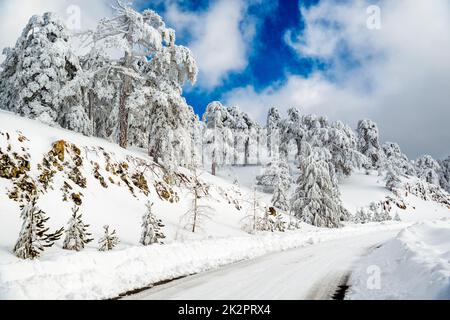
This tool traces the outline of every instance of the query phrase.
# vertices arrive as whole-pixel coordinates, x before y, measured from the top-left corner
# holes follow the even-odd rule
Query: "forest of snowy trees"
[[[450,192],[450,158],[438,161],[427,155],[413,162],[401,151],[399,144],[391,142],[381,143],[377,123],[367,119],[359,121],[356,131],[340,121],[330,121],[325,117],[302,113],[298,108],[292,108],[283,116],[276,107],[269,110],[266,125],[259,124],[237,106],[225,106],[217,101],[209,103],[201,119],[183,97],[183,86],[187,83],[195,84],[198,71],[195,59],[188,48],[176,44],[175,31],[167,27],[161,17],[151,9],[140,12],[117,1],[114,16],[100,21],[95,29],[74,36],[54,13],[31,17],[14,47],[4,49],[5,58],[0,71],[0,108],[54,126],[58,126],[84,134],[107,139],[125,148],[132,146],[146,149],[153,160],[172,173],[179,165],[191,169],[202,166],[214,175],[225,166],[265,165],[256,183],[266,192],[273,193],[272,206],[290,213],[302,221],[322,227],[337,227],[349,218],[349,213],[342,207],[338,185],[339,180],[352,174],[353,170],[362,169],[386,174],[386,186],[391,189],[398,187],[402,176],[415,176]],[[75,242],[85,231],[80,217],[74,212],[66,239],[68,247],[79,250],[86,242]],[[142,244],[157,242],[158,229],[146,227],[160,222],[152,215],[150,206],[142,224],[147,228],[142,237]],[[103,248],[110,249],[118,241],[106,226]],[[82,43],[87,50],[83,55],[74,49],[74,43]],[[19,244],[16,250],[20,256],[35,255],[39,248],[30,253],[25,253]],[[36,208],[29,205],[23,211],[24,219]],[[292,179],[292,167],[298,168],[298,179]]]

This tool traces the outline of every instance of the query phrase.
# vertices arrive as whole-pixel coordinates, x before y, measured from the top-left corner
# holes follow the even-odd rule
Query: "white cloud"
[[[254,33],[255,25],[246,15],[246,11],[248,4],[242,0],[217,0],[206,12],[190,12],[182,11],[174,4],[169,6],[166,13],[167,21],[177,32],[181,33],[185,32],[189,34],[191,38],[188,46],[192,51],[199,65],[200,73],[198,85],[206,89],[211,89],[220,85],[230,72],[242,71],[247,65],[247,59],[251,43]],[[246,23],[245,28],[240,28],[245,19]]]
[[[103,17],[107,16],[111,14],[111,9],[110,4],[113,0],[22,0],[18,1],[10,0],[0,0],[0,29],[2,33],[0,37],[0,51],[5,47],[9,46],[14,46],[17,39],[26,25],[31,16],[38,14],[42,14],[46,12],[55,12],[69,25],[76,26],[78,23],[73,19],[78,20],[78,12],[79,16],[80,26],[82,30],[93,28],[98,20]]]
[[[381,30],[368,30],[366,24],[368,2],[358,1],[348,3],[322,0],[318,6],[303,10],[306,29],[298,38],[286,37],[299,55],[318,58],[327,62],[331,66],[329,70],[315,72],[313,76],[307,78],[289,75],[286,83],[257,92],[251,87],[237,89],[224,95],[225,103],[240,105],[262,119],[270,106],[279,106],[283,109],[293,106],[301,106],[304,111],[327,115],[333,119],[342,119],[355,126],[358,119],[369,117],[379,122],[383,139],[397,141],[410,156],[415,157],[422,153],[429,153],[439,158],[450,154],[450,131],[449,126],[450,110],[450,3],[446,0],[425,1],[415,0],[380,1],[381,15]],[[349,67],[349,60],[358,65]]]

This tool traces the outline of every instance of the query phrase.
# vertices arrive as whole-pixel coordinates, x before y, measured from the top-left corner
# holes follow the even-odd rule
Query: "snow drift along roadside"
[[[350,279],[351,288],[347,297],[349,299],[431,299],[450,299],[450,219],[436,220],[418,223],[404,230],[394,239],[390,241],[361,260]],[[369,266],[377,266],[381,272],[379,288],[371,286],[372,290],[368,288],[367,282],[369,275],[367,271]]]
[[[122,250],[101,253],[93,251],[71,252],[38,261],[22,261],[0,265],[0,299],[101,299],[115,297],[124,292],[144,287],[162,281],[214,269],[224,265],[276,252],[311,244],[389,229],[399,229],[405,226],[402,222],[361,226],[350,226],[342,229],[326,230],[314,228],[284,233],[217,239],[200,240],[174,243],[166,245],[155,245],[148,247],[133,247]]]

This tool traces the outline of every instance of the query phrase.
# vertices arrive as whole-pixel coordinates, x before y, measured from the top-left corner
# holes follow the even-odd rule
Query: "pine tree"
[[[386,179],[386,186],[390,191],[394,191],[401,187],[401,181],[398,175],[392,167],[393,166],[389,166],[387,170]]]
[[[289,188],[290,190],[292,180],[289,171],[289,166],[285,161],[281,160],[277,163],[279,163],[278,170],[276,173],[276,180],[275,189],[273,193],[272,200],[272,205],[276,208],[283,210],[287,212],[290,208],[289,203]]]
[[[301,164],[301,173],[297,182],[298,185],[291,201],[294,214],[302,221],[319,227],[337,228],[341,226],[341,220],[343,220],[343,213],[347,211],[343,209],[336,189],[333,184],[332,178],[330,175],[331,170],[329,165],[324,159],[319,149],[313,149],[306,143],[307,150],[303,150],[309,155],[303,157]]]
[[[221,103],[216,100],[208,105],[203,117],[204,120],[207,124],[205,136],[205,145],[207,154],[211,162],[211,174],[216,176],[216,171],[219,164],[222,164],[222,155],[226,147],[224,143],[225,130],[224,129],[223,122],[226,117],[227,112],[225,107],[223,107]]]
[[[450,157],[447,158],[439,161],[439,166],[440,164],[441,169],[439,173],[440,177],[440,183],[441,187],[449,193],[450,193]]]
[[[369,162],[366,166],[366,169],[373,169],[377,170],[380,168],[382,161],[382,155],[383,155],[379,141],[379,132],[378,127],[376,123],[367,119],[359,121],[357,130],[358,134],[358,148],[360,152],[368,158]]]
[[[274,229],[275,231],[284,232],[286,231],[286,225],[282,218],[281,214],[277,212],[275,212],[275,216]]]
[[[392,219],[385,207],[380,203],[377,203],[373,202],[369,205],[369,209],[372,213],[372,221],[375,222],[379,222],[388,221],[392,220]]]
[[[174,30],[167,28],[161,17],[155,11],[147,10],[141,13],[119,1],[115,7],[115,17],[108,19],[102,19],[93,35],[95,45],[93,50],[105,51],[109,48],[113,48],[122,53],[122,57],[115,60],[112,67],[115,71],[114,76],[119,76],[120,84],[118,99],[117,121],[118,125],[118,141],[120,146],[126,147],[128,143],[129,117],[131,113],[142,107],[142,103],[137,103],[140,99],[132,98],[147,95],[152,97],[148,103],[144,103],[144,107],[150,105],[151,109],[147,114],[152,117],[151,122],[155,121],[155,110],[159,110],[161,106],[155,105],[155,101],[167,100],[162,104],[171,105],[180,104],[178,100],[181,96],[181,87],[187,79],[195,84],[198,70],[191,53],[187,48],[175,45],[175,34]],[[166,150],[159,150],[159,141],[162,137],[158,136],[149,149],[155,159],[159,160]],[[170,125],[171,119],[167,116],[179,114],[177,110],[165,110],[159,113],[160,121]],[[173,123],[176,131],[179,125],[188,126],[184,117]],[[148,121],[144,117],[136,116],[135,121]],[[185,108],[180,114],[186,114],[187,110],[186,104],[180,103]],[[148,138],[153,139],[152,134]],[[169,135],[165,139],[170,139]]]
[[[440,186],[440,178],[439,173],[441,170],[439,163],[429,155],[424,155],[415,161],[415,165],[418,177],[423,180],[431,184],[435,185]]]
[[[142,232],[141,236],[140,243],[145,246],[151,245],[157,243],[163,243],[160,241],[166,237],[161,230],[164,226],[161,220],[158,219],[153,212],[153,203],[148,202],[146,205],[147,210],[143,217],[142,228]]]
[[[354,169],[362,167],[366,162],[366,157],[357,150],[357,140],[356,136],[350,127],[344,124],[340,121],[336,121],[328,128],[323,128],[320,139],[321,141],[321,146],[326,147],[329,151],[331,155],[331,162],[334,166],[335,172],[338,178],[346,177],[351,175]]]
[[[53,246],[55,241],[59,240],[63,233],[64,229],[62,228],[53,233],[48,232],[49,228],[44,225],[49,219],[42,210],[37,207],[36,202],[36,198],[33,198],[29,203],[22,208],[21,217],[23,220],[23,224],[19,236],[19,238],[14,248],[14,252],[16,256],[22,259],[33,259],[38,258],[43,251],[47,248]]]
[[[105,231],[104,235],[99,241],[99,251],[109,251],[113,249],[119,243],[119,239],[116,234],[116,232],[114,229],[111,233],[109,230],[109,227],[110,226],[106,225],[103,227]]]
[[[42,16],[36,15],[31,18],[16,43],[15,47],[6,49],[6,57],[0,73],[0,107],[32,119],[36,119],[50,125],[60,125],[66,128],[87,134],[90,133],[89,122],[81,101],[82,70],[78,59],[70,45],[71,39],[70,34],[62,21],[54,13],[46,13]]]
[[[278,176],[280,175],[279,171],[281,170],[280,165],[280,161],[274,158],[272,158],[265,166],[264,170],[262,174],[256,177],[256,181],[258,186],[262,187],[263,192],[273,192],[276,185],[277,185],[278,181]]]
[[[414,176],[416,175],[416,171],[413,165],[406,155],[402,153],[400,147],[397,143],[389,142],[385,142],[382,147],[384,155],[384,166],[387,170],[391,170],[398,175],[403,175]]]
[[[86,244],[90,243],[94,239],[88,237],[92,235],[86,231],[89,225],[85,225],[82,220],[82,214],[78,214],[79,210],[79,206],[74,206],[72,209],[72,213],[73,213],[68,225],[70,225],[66,231],[66,236],[64,241],[63,248],[69,250],[81,251],[84,248]]]
[[[268,153],[269,157],[278,157],[279,152],[278,147],[280,143],[280,124],[281,118],[279,112],[277,108],[271,108],[268,113],[267,120],[266,128],[267,136],[267,145]]]

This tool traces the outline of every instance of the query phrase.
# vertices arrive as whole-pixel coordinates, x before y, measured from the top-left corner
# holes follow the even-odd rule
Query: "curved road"
[[[123,299],[142,299],[146,300],[155,299],[182,299],[187,300],[208,299],[241,300],[268,299],[331,299],[337,288],[351,271],[353,263],[359,258],[377,246],[394,237],[399,231],[391,230],[343,239],[324,242],[279,253],[272,254],[255,259],[234,264],[215,270],[191,276],[154,287],[131,296],[126,297]]]

